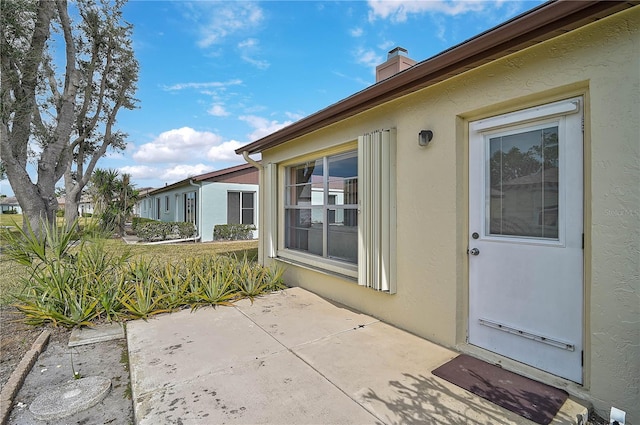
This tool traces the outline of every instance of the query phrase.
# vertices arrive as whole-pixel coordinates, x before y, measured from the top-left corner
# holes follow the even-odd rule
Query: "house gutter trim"
[[[242,150],[242,155],[246,162],[252,165],[259,170],[261,171],[265,168],[260,163],[253,159],[249,157],[249,152],[245,150],[243,152]]]

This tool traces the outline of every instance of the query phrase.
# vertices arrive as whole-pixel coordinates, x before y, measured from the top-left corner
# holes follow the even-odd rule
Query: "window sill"
[[[277,260],[294,265],[306,268],[326,274],[339,277],[357,282],[358,278],[358,266],[354,264],[349,264],[339,261],[319,257],[289,250],[279,250],[277,254]]]

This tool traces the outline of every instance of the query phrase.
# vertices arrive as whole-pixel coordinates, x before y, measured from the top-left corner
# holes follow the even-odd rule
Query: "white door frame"
[[[584,337],[583,220],[583,171],[582,98],[578,97],[469,123],[469,130],[469,285],[468,340],[471,344],[581,384],[583,378],[582,354]],[[558,165],[558,235],[553,237],[527,237],[498,234],[489,230],[490,204],[493,191],[485,182],[489,174],[489,142],[491,138],[543,128],[548,125],[557,126],[560,143]],[[571,209],[572,217],[568,216],[567,209]]]

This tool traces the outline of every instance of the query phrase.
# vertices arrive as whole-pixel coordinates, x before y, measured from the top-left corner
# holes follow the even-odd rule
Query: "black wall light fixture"
[[[433,132],[430,130],[421,130],[418,134],[418,142],[419,146],[424,146],[422,147],[428,146],[431,141],[433,138]]]

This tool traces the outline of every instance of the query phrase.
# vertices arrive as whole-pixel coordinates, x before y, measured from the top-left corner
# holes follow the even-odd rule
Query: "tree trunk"
[[[30,137],[36,103],[36,90],[38,78],[38,70],[41,65],[46,42],[50,35],[50,23],[55,13],[55,6],[53,2],[41,1],[38,5],[36,20],[30,46],[26,52],[22,75],[3,54],[2,63],[2,83],[3,87],[2,102],[11,105],[15,112],[9,125],[8,116],[3,115],[0,136],[0,155],[4,163],[7,177],[23,211],[23,226],[26,231],[28,224],[38,236],[42,235],[41,224],[54,225],[57,202],[55,194],[55,180],[53,176],[54,169],[46,163],[38,162],[38,182],[34,184],[26,170],[28,151],[28,142]],[[13,100],[9,94],[13,88]],[[16,85],[15,79],[21,81]],[[13,79],[8,77],[13,75]]]
[[[69,230],[79,217],[79,205],[82,193],[82,192],[77,185],[69,185],[65,184],[65,187],[67,190],[65,194],[65,224]]]
[[[28,231],[29,227],[39,237],[44,234],[44,226],[53,226],[56,222],[56,214],[58,207],[58,203],[55,194],[55,186],[53,185],[49,188],[45,188],[39,185],[34,185],[27,176],[23,178],[14,179],[9,176],[9,180],[12,187],[23,211],[23,230]]]

